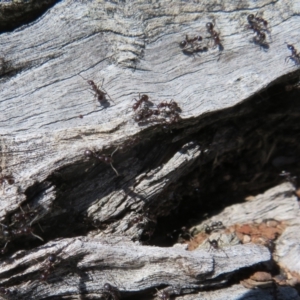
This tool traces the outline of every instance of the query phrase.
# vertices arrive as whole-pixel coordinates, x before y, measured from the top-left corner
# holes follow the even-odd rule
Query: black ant
[[[144,101],[144,103],[148,102],[149,97],[147,96],[149,95],[143,94],[141,97],[139,93],[139,98],[138,100],[134,98],[133,100],[137,101],[136,102],[133,106],[134,107],[132,107],[135,112],[140,106],[141,106]]]
[[[117,175],[118,177],[119,175],[118,171],[114,168],[112,164],[113,162],[113,158],[112,158],[114,154],[118,149],[118,146],[113,152],[111,155],[99,155],[96,153],[88,149],[84,151],[84,155],[89,158],[95,158],[107,164],[111,164],[110,165],[114,171]]]
[[[107,103],[106,95],[109,97],[112,102],[114,102],[109,95],[104,89],[103,86],[104,78],[103,78],[100,89],[93,80],[88,80],[84,78],[84,77],[79,74],[79,76],[85,80],[90,85],[92,90],[93,90],[95,96],[100,104],[101,105],[105,105],[103,104]]]
[[[180,111],[180,109],[177,103],[177,101],[176,103],[173,99],[169,102],[162,102],[157,105],[157,106],[159,109],[168,107],[172,112]]]
[[[269,47],[268,43],[266,41],[266,34],[263,32],[258,31],[255,37],[253,37],[252,42],[257,45],[258,45],[263,48],[266,49],[270,48]]]
[[[201,42],[203,40],[202,37],[203,36],[197,36],[193,38],[189,39],[188,36],[189,35],[186,35],[185,40],[184,40],[179,44],[180,48],[184,49],[189,43],[193,48],[193,46],[195,43],[196,42]]]
[[[41,240],[41,241],[45,241],[42,238],[37,235],[33,233],[33,230],[31,226],[27,225],[27,226],[17,229],[13,229],[11,232],[16,236],[21,235],[19,236],[24,235],[30,235],[30,234],[35,237]]]
[[[286,60],[290,59],[295,62],[296,65],[299,65],[300,63],[300,53],[298,53],[294,46],[290,44],[287,44],[287,48],[291,51],[291,55],[286,57],[285,61],[288,61]]]
[[[145,216],[142,215],[135,217],[131,220],[130,221],[128,225],[130,227],[131,227],[135,224],[140,223],[143,221],[144,217]]]
[[[168,300],[170,299],[170,295],[169,292],[165,291],[159,292],[158,289],[156,289],[157,293],[157,295],[160,299],[164,300]]]
[[[175,113],[171,115],[168,122],[166,123],[170,125],[177,123],[181,120],[181,118],[178,113]]]
[[[7,241],[3,249],[1,249],[1,253],[3,254],[6,250],[7,245],[11,240],[13,238],[26,235],[31,235],[41,240],[42,241],[44,241],[40,236],[36,235],[33,231],[32,224],[37,218],[36,212],[35,210],[31,211],[23,211],[21,207],[22,213],[15,213],[12,217],[12,223],[8,226],[4,224],[1,224],[3,228],[2,231],[5,240]]]
[[[211,240],[207,239],[207,241],[210,245],[210,247],[208,251],[210,251],[212,249],[219,250],[223,251],[227,258],[228,258],[228,256],[224,250],[219,246],[219,242],[221,237],[219,237],[218,240],[212,239],[214,240]]]
[[[105,283],[103,287],[105,295],[106,294],[107,294],[112,297],[113,300],[117,300],[121,299],[120,292],[117,288],[108,283]]]
[[[252,30],[257,33],[257,32],[261,32],[259,31],[264,30],[268,32],[269,30],[267,29],[268,23],[266,20],[260,17],[254,16],[253,14],[249,14],[247,17],[247,20],[249,24],[248,23],[247,28]],[[261,27],[259,23],[263,23],[262,24],[264,28]]]
[[[210,34],[210,38],[212,38],[214,42],[214,47],[212,48],[216,48],[218,45],[219,50],[223,50],[223,46],[222,46],[220,38],[219,33],[214,30],[214,26],[215,26],[212,22],[208,22],[207,24],[206,22],[206,28],[209,34]]]
[[[0,252],[2,255],[6,253],[7,251],[7,246],[9,242],[10,241],[7,241],[4,246],[0,251]]]
[[[14,184],[15,181],[13,176],[11,175],[2,175],[0,178],[0,184],[4,184],[5,182],[9,184],[10,185]]]
[[[138,231],[139,239],[139,240],[145,242],[149,241],[154,232],[157,221],[156,220],[155,215],[149,213],[148,208],[144,213],[144,214],[139,215],[130,220],[128,224],[129,227],[134,226],[132,225],[137,224],[137,228],[142,229]]]
[[[136,115],[135,115],[134,119],[136,122],[140,122],[144,120],[146,120],[150,118],[154,115],[156,116],[160,115],[161,111],[158,109],[156,109],[154,110],[147,107],[143,107],[145,108],[140,109]]]
[[[266,41],[266,35],[263,31],[269,32],[268,27],[267,29],[268,23],[265,19],[255,16],[252,14],[251,14],[247,16],[248,25],[246,27],[247,29],[251,29],[256,35],[252,40],[253,43],[265,49],[268,49],[269,47],[268,43]],[[261,25],[262,23],[262,27]]]
[[[54,265],[57,260],[57,256],[54,254],[52,254],[48,256],[45,267],[39,278],[41,282],[42,281],[47,281],[49,274],[50,276],[51,271],[54,267]]]
[[[210,226],[208,225],[205,226],[205,232],[206,234],[210,234],[211,232],[216,231],[222,229],[224,229],[225,228],[222,222],[220,221],[216,222],[212,222]]]
[[[182,240],[188,240],[193,239],[193,238],[189,231],[187,227],[184,226],[180,228],[180,232],[178,236],[178,241],[180,242]]]
[[[282,171],[279,175],[279,176],[284,177],[286,181],[290,182],[295,185],[296,184],[297,176],[292,176],[292,174],[291,173],[286,171]]]
[[[31,219],[30,225],[35,221],[36,217],[37,210],[30,210],[30,209],[26,211],[23,210],[21,206],[20,208],[22,212],[18,212],[14,214],[13,215],[11,219],[12,220],[12,224],[10,224],[10,226],[16,223],[22,223],[27,222]]]
[[[297,84],[291,85],[286,85],[285,88],[286,91],[289,92],[293,90],[300,90],[300,86],[299,81]]]
[[[197,36],[193,38],[188,38],[188,35],[186,35],[186,39],[179,43],[179,46],[182,50],[184,54],[189,55],[200,52],[207,52],[208,50],[208,48],[206,46],[202,47],[198,44],[203,40],[202,36]],[[186,47],[189,46],[191,47]]]
[[[9,229],[2,230],[2,233],[3,237],[6,241],[6,242],[3,248],[0,249],[0,252],[3,256],[7,251],[7,246],[10,242],[12,238],[24,235],[28,235],[31,234],[42,241],[44,241],[42,238],[32,232],[32,228],[27,226],[22,228],[9,230]],[[6,225],[2,224],[0,225],[7,227]]]
[[[152,217],[148,211],[147,211],[142,214],[133,218],[129,223],[129,227],[133,226],[133,224],[138,224],[138,227],[142,227],[148,223],[152,222],[156,224],[156,220],[155,220],[153,215]]]
[[[6,288],[0,287],[0,294],[4,295],[8,296],[6,295],[11,295],[12,294],[10,290]]]
[[[33,230],[31,226],[27,225],[19,228],[9,229],[8,228],[2,231],[3,235],[8,242],[11,240],[9,239],[16,237],[26,235],[31,235],[41,240],[42,241],[44,241],[41,237],[33,233]],[[2,226],[8,227],[6,225],[2,224]],[[6,247],[6,244],[4,248],[3,251]]]

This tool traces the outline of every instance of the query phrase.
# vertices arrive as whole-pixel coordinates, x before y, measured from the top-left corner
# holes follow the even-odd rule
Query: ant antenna
[[[41,237],[37,235],[32,232],[31,231],[31,235],[32,235],[37,238],[41,240],[43,243],[44,241]]]
[[[114,167],[112,164],[112,162],[110,162],[110,164],[112,168],[115,172],[117,176],[120,176],[118,172]],[[113,152],[111,155],[111,159],[112,158],[114,154],[119,148],[119,145]]]

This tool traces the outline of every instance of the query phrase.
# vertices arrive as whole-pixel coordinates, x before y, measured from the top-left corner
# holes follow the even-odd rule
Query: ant
[[[153,235],[157,221],[155,215],[151,214],[147,209],[144,213],[135,217],[129,221],[128,226],[131,227],[135,224],[137,224],[137,226],[136,227],[140,229],[138,232],[140,242],[141,241],[146,242],[150,240],[152,235]]]
[[[212,222],[210,226],[208,225],[205,226],[205,230],[204,228],[206,234],[210,234],[211,232],[216,231],[222,229],[224,229],[225,228],[222,222],[220,221],[216,222]]]
[[[251,29],[256,35],[252,40],[253,43],[260,46],[261,47],[267,49],[269,48],[269,46],[266,41],[266,35],[263,31],[269,32],[268,27],[267,29],[268,23],[265,19],[252,15],[254,14],[249,14],[247,17],[248,24],[246,27],[247,29]],[[262,27],[261,25],[262,23]]]
[[[293,175],[289,172],[283,170],[279,175],[279,176],[284,177],[286,181],[290,182],[295,185],[296,184],[297,176],[291,176]]]
[[[14,184],[15,181],[13,176],[11,175],[0,175],[0,185],[2,185],[4,189],[4,184],[5,183],[6,183],[10,185]],[[0,171],[1,173],[2,169],[0,166]],[[5,192],[3,189],[3,193],[5,193]]]
[[[207,24],[206,22],[206,28],[209,34],[211,35],[210,38],[212,38],[214,42],[214,47],[212,48],[216,48],[218,45],[219,50],[223,50],[223,45],[222,47],[221,41],[219,35],[219,33],[214,30],[214,26],[215,26],[212,22],[208,22]]]
[[[37,235],[33,232],[32,223],[37,219],[36,210],[32,211],[26,211],[28,212],[23,211],[21,207],[22,213],[15,213],[12,217],[12,223],[7,226],[8,225],[2,224],[1,224],[3,228],[2,230],[2,234],[5,240],[7,241],[3,249],[1,249],[1,254],[5,253],[7,245],[10,242],[12,238],[15,238],[21,236],[31,235],[41,240],[42,241],[44,241],[41,237]],[[31,221],[29,220],[32,219]]]
[[[170,109],[172,112],[179,111],[180,111],[180,109],[177,103],[178,102],[176,102],[172,99],[169,103],[167,102],[162,102],[157,105],[157,106],[160,110],[162,108],[166,108],[166,107]]]
[[[201,42],[203,40],[202,36],[197,36],[193,38],[188,38],[188,35],[186,35],[185,40],[179,43],[179,46],[182,50],[184,54],[188,55],[193,54],[199,52],[207,52],[208,50],[208,49],[205,45],[204,47],[200,47],[199,42]],[[190,45],[190,47],[189,48],[186,46]]]
[[[31,226],[34,221],[35,221],[36,217],[37,210],[32,210],[24,211],[21,206],[20,208],[22,212],[19,212],[15,213],[12,217],[12,224],[9,225],[12,225],[16,223],[23,223],[29,221],[31,219],[33,220],[30,223]]]
[[[138,224],[138,227],[143,227],[147,224],[151,222],[155,223],[156,225],[156,221],[154,217],[154,216],[149,213],[148,208],[147,211],[142,214],[135,217],[128,223],[129,227],[133,226],[134,224]]]
[[[286,60],[290,59],[295,62],[296,65],[299,65],[300,63],[300,53],[298,53],[294,46],[290,44],[287,44],[287,48],[291,51],[291,55],[286,57],[285,61],[288,61]]]
[[[136,115],[135,115],[134,119],[136,122],[140,122],[144,120],[148,119],[154,115],[156,116],[160,115],[161,111],[158,109],[156,109],[154,110],[147,107],[143,107],[145,108],[140,109]]]
[[[13,176],[11,175],[2,175],[0,178],[0,184],[4,184],[6,182],[10,185],[14,184],[15,181]]]
[[[178,242],[186,240],[193,240],[193,238],[188,229],[186,226],[184,226],[180,228],[178,238]]]
[[[297,84],[291,85],[286,85],[285,88],[286,91],[289,92],[293,90],[300,90],[300,86],[299,81]]]
[[[89,158],[95,158],[107,164],[111,164],[110,165],[114,171],[117,175],[118,177],[119,175],[119,174],[117,170],[112,166],[113,161],[112,157],[116,151],[117,151],[119,147],[117,147],[113,152],[111,155],[99,155],[96,153],[88,149],[84,151],[84,155]]]
[[[253,37],[252,41],[254,44],[258,45],[263,48],[268,49],[269,47],[269,46],[266,41],[266,34],[263,32],[258,31],[255,37]]]
[[[197,36],[191,39],[188,38],[188,36],[187,34],[184,41],[183,39],[183,41],[179,43],[180,48],[184,49],[189,43],[191,46],[192,48],[193,46],[195,43],[195,42],[199,42],[203,40],[202,37],[203,36]]]
[[[106,95],[109,97],[112,102],[114,102],[109,95],[104,89],[103,86],[104,78],[103,78],[100,89],[93,80],[88,80],[84,78],[84,77],[79,74],[79,76],[85,80],[90,85],[92,90],[93,90],[94,94],[94,95],[97,99],[100,104],[100,105],[104,105],[107,102]]]
[[[49,274],[50,276],[51,271],[54,267],[54,265],[57,260],[57,256],[54,254],[50,254],[52,255],[49,255],[46,261],[46,265],[44,269],[39,278],[41,282],[42,281],[47,281]]]
[[[105,295],[106,294],[107,294],[113,298],[113,300],[117,300],[121,299],[120,292],[117,288],[108,283],[105,283],[103,287]]]
[[[168,300],[170,299],[170,295],[169,292],[165,291],[159,292],[158,289],[156,289],[157,293],[157,295],[160,299],[164,300]]]
[[[266,20],[260,17],[257,17],[257,13],[255,16],[253,14],[249,14],[247,17],[247,20],[249,24],[247,26],[248,29],[252,29],[255,33],[262,31],[260,30],[264,30],[268,32],[269,30],[267,29],[268,23]],[[264,28],[261,28],[260,24],[258,23],[262,23],[262,24]]]
[[[219,250],[223,251],[227,258],[228,258],[228,256],[224,250],[222,249],[221,248],[219,244],[219,243],[221,236],[217,239],[219,240],[212,239],[214,240],[211,240],[207,239],[206,243],[207,241],[210,245],[210,247],[208,251],[210,251],[212,249]]]
[[[6,247],[8,242],[10,242],[10,238],[16,237],[24,235],[31,235],[41,240],[42,241],[44,241],[41,237],[33,233],[33,230],[31,226],[27,225],[25,226],[20,227],[22,228],[7,229],[2,231],[4,238],[8,240],[5,246],[1,251],[1,252],[5,250]],[[7,227],[6,225],[2,224],[0,225]]]
[[[131,220],[130,221],[128,225],[130,226],[128,227],[132,227],[134,224],[141,223],[143,221],[144,217],[145,216],[141,215],[137,217],[135,217]]]
[[[144,103],[148,102],[149,97],[147,96],[149,95],[143,94],[141,97],[139,92],[139,98],[138,100],[134,98],[133,100],[137,101],[136,102],[133,106],[134,107],[132,107],[135,112],[140,106],[141,106],[144,101]]]
[[[138,228],[143,228],[147,226],[151,222],[155,224],[156,222],[149,214],[149,213],[144,214],[146,215],[141,215],[133,218],[129,223],[129,227],[132,227],[136,223]]]
[[[178,113],[174,113],[176,114],[171,115],[169,121],[166,123],[170,125],[177,123],[181,120],[181,118]]]
[[[33,233],[33,231],[32,227],[27,225],[27,226],[17,229],[14,229],[11,231],[14,236],[28,235],[32,234],[31,235],[41,240],[42,241],[44,241],[41,237]]]
[[[12,294],[10,290],[2,287],[0,287],[0,294],[5,295],[11,295]]]

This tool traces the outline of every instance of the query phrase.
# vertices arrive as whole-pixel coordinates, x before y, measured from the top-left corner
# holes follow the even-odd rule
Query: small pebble
[[[249,243],[251,241],[251,237],[248,235],[244,235],[243,238],[243,244]]]

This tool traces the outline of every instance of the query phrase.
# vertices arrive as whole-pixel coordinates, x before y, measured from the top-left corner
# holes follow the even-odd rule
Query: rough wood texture
[[[230,206],[224,209],[224,211],[207,220],[201,224],[190,229],[195,234],[203,230],[206,224],[209,224],[213,222],[220,221],[227,227],[237,224],[245,224],[253,222],[260,223],[265,220],[272,219],[280,221],[286,221],[291,226],[298,224],[297,219],[299,215],[299,206],[297,198],[294,193],[296,188],[290,183],[286,182],[267,191],[263,194],[257,195],[247,202]]]
[[[246,299],[252,300],[257,299],[272,300],[276,299],[275,296],[279,299],[289,299],[294,300],[299,299],[299,296],[295,290],[289,287],[280,287],[274,291],[260,289],[252,290],[246,289],[244,286],[236,285],[229,288],[220,290],[219,291],[205,292],[198,293],[197,295],[188,295],[179,297],[176,299],[185,300],[195,300],[193,299],[209,300],[213,299],[216,300],[239,299],[248,300]]]
[[[103,293],[103,283],[115,281],[122,292],[145,292],[149,288],[152,299],[155,287],[176,285],[174,295],[192,292],[201,287],[225,284],[229,275],[239,268],[252,265],[269,259],[268,250],[258,246],[232,246],[225,260],[224,253],[188,252],[179,248],[165,249],[138,246],[129,241],[122,246],[114,245],[113,238],[121,235],[138,240],[142,229],[132,221],[134,217],[143,215],[143,223],[157,222],[153,214],[164,215],[178,204],[177,198],[162,193],[167,187],[171,187],[195,167],[194,162],[202,155],[214,155],[188,137],[207,124],[215,122],[210,116],[214,113],[244,102],[256,93],[298,69],[292,60],[284,61],[290,53],[285,43],[298,44],[300,1],[222,1],[164,2],[146,3],[142,0],[115,3],[104,1],[68,1],[58,3],[38,20],[13,32],[1,34],[1,58],[0,143],[2,176],[13,175],[15,182],[11,185],[3,182],[3,192],[0,196],[0,218],[3,225],[1,235],[3,246],[9,241],[8,254],[1,263],[1,286],[12,291],[11,298],[33,297],[43,299],[52,296],[74,297],[80,293],[100,298]],[[133,119],[132,106],[139,93],[148,95],[153,104],[174,99],[181,108],[181,120],[175,124],[169,124],[158,118],[138,125]],[[186,56],[178,46],[185,36],[203,35],[205,44],[211,45],[205,27],[206,22],[215,22],[215,28],[220,34],[223,50],[211,47],[206,52]],[[247,15],[258,13],[268,20],[270,33],[267,37],[268,47],[261,47],[252,42],[253,34],[245,28]],[[18,241],[21,234],[13,234],[11,229],[18,230],[15,212],[31,215],[26,225],[35,226],[33,233],[50,242],[38,249],[34,237]],[[60,261],[50,270],[54,279],[49,285],[38,282],[38,273],[48,255],[59,250]],[[104,78],[103,87],[107,93],[108,103],[102,106],[97,102],[87,82],[82,77],[100,84]],[[115,151],[113,165],[120,176],[108,165],[83,156],[85,149],[95,150],[99,155],[109,155]],[[93,242],[94,235],[100,240],[108,236],[107,245]],[[128,270],[113,269],[118,262],[128,265]],[[227,128],[221,128],[216,136],[220,138],[228,133]],[[159,267],[151,268],[151,261],[163,261]],[[143,275],[137,269],[147,261]],[[181,257],[175,270],[173,257]],[[170,133],[177,129],[183,129],[176,137]],[[29,251],[12,254],[25,246]],[[207,274],[216,281],[205,282]],[[237,115],[247,108],[228,113]],[[106,279],[105,274],[112,274],[113,281]],[[44,232],[38,229],[37,221],[41,223]],[[229,150],[225,146],[218,153]],[[144,258],[133,255],[144,253]],[[161,197],[159,205],[154,201]],[[59,236],[62,240],[51,241]],[[119,274],[126,271],[126,277]],[[242,293],[237,292],[236,300]],[[147,228],[150,236],[152,228]]]
[[[170,286],[174,288],[173,294],[180,294],[186,291],[190,292],[202,286],[214,286],[224,282],[229,274],[237,269],[270,260],[270,252],[264,247],[253,245],[238,245],[231,247],[227,257],[220,251],[208,252],[204,250],[187,251],[181,247],[165,248],[142,246],[138,246],[120,239],[118,241],[80,238],[49,242],[33,253],[18,252],[8,261],[1,263],[1,277],[8,273],[11,275],[9,281],[20,280],[21,275],[23,283],[17,286],[15,290],[10,292],[16,297],[25,298],[44,299],[51,296],[73,295],[82,294],[99,293],[99,298],[104,292],[103,286],[107,282],[118,286],[121,293],[137,293],[151,288],[163,286]],[[41,284],[38,279],[47,265],[47,260],[50,254],[56,254],[58,258],[52,269],[47,281],[49,284]],[[5,280],[0,283],[4,285],[9,283]]]
[[[295,191],[294,186],[288,182],[282,184],[267,191],[264,194],[258,195],[245,203],[233,205],[227,208],[219,214],[194,227],[190,230],[194,235],[205,230],[205,226],[214,222],[221,221],[227,227],[238,224],[260,223],[266,220],[270,220],[283,221],[287,227],[281,236],[277,239],[276,243],[275,252],[273,257],[284,270],[289,274],[289,278],[288,282],[293,286],[299,282],[300,272],[298,259],[299,247],[299,205],[298,200],[294,192]],[[224,237],[221,241],[225,243],[227,239]],[[217,299],[223,299],[223,294]],[[212,235],[210,239],[214,238]]]

